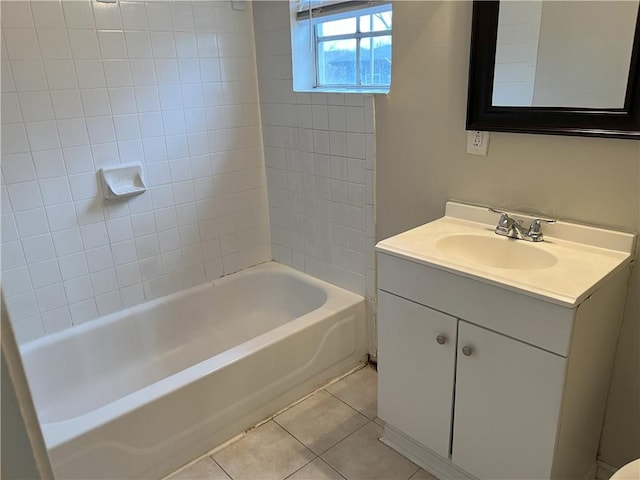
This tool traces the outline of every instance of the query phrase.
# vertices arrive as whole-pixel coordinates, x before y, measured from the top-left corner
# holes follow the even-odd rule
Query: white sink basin
[[[446,255],[457,260],[490,267],[508,269],[528,270],[549,268],[557,263],[557,258],[552,254],[538,248],[534,245],[522,241],[499,236],[492,237],[470,234],[459,234],[440,238],[436,243],[436,248]]]
[[[375,249],[379,252],[407,259],[433,267],[567,306],[574,306],[580,303],[599,287],[603,281],[630,262],[635,248],[635,234],[621,232],[567,222],[559,220],[554,225],[543,225],[544,241],[536,243],[506,238],[495,234],[495,227],[499,216],[483,207],[448,201],[444,217],[389,238],[378,243]],[[526,225],[530,224],[534,217],[526,214],[516,214],[516,218]]]

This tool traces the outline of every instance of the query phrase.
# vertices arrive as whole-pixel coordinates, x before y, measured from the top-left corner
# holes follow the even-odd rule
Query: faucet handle
[[[507,215],[507,212],[495,209],[491,207],[488,207],[488,211],[494,213],[498,214]]]
[[[502,223],[508,220],[518,223],[522,224],[522,221],[514,218],[509,215],[508,212],[495,209],[491,207],[488,207],[488,211],[489,211],[493,213],[500,214],[501,216],[498,223]]]
[[[508,214],[508,212],[495,209],[489,206],[487,210],[493,213],[500,214],[500,217],[498,221],[498,226],[506,226],[514,224],[522,225],[522,220],[515,219]]]
[[[500,214],[500,218],[498,220],[497,225],[494,232],[500,235],[507,236],[513,225],[516,221],[509,216],[507,212],[494,209],[490,207],[488,209],[490,212]]]
[[[488,211],[489,211],[493,213],[500,214],[500,217],[498,221],[498,225],[502,225],[506,224],[509,220],[513,220],[509,216],[507,212],[503,211],[497,210],[489,206]]]
[[[538,218],[533,220],[529,228],[528,235],[534,241],[542,241],[543,237],[543,234],[541,230],[541,222],[545,223],[550,224],[556,223],[556,220],[552,219],[542,219]]]

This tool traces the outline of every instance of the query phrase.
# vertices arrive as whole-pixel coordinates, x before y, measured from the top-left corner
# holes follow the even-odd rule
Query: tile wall
[[[235,11],[229,1],[118,2],[54,1],[2,1],[2,286],[19,341],[25,342],[270,259],[268,212],[256,78],[251,3],[239,4],[247,11]],[[142,163],[150,191],[125,202],[104,203],[96,178],[97,169],[120,163]],[[361,201],[357,211],[350,211],[345,196],[343,241],[353,240],[348,233],[365,233],[364,193],[354,188],[364,184],[362,163],[351,167],[354,191],[341,184],[341,194],[357,194]],[[344,262],[355,266],[361,278],[366,272],[363,259],[346,251]],[[281,248],[278,256],[298,264],[298,249]],[[340,168],[350,168],[345,158]],[[359,235],[357,245],[366,243]]]
[[[295,93],[292,86],[291,49],[289,18],[289,2],[280,0],[254,2],[254,20],[264,148],[267,176],[272,249],[275,260],[367,297],[369,316],[369,346],[375,345],[372,301],[375,296],[374,217],[374,182],[375,148],[373,96],[357,94]]]

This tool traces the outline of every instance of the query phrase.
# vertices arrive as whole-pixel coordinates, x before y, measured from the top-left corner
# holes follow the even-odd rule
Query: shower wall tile
[[[236,12],[227,1],[122,1],[104,4],[88,0],[8,1],[1,1],[2,48],[2,284],[19,342],[25,342],[271,259],[266,179],[261,140],[251,7]],[[105,204],[96,175],[99,168],[121,164],[141,163],[150,187],[147,193],[124,202]]]
[[[274,259],[371,299],[375,298],[375,261],[373,253],[374,237],[374,206],[373,187],[375,167],[373,97],[369,95],[330,93],[295,93],[292,86],[289,5],[287,1],[264,1],[253,4],[257,63],[268,191],[272,250]],[[219,45],[223,45],[227,37],[219,37]]]

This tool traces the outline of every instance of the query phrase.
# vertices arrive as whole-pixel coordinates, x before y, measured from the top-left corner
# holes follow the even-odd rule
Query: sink
[[[530,270],[549,268],[557,263],[557,259],[554,255],[521,240],[510,239],[502,236],[489,236],[469,234],[459,234],[442,237],[436,243],[436,248],[442,253],[454,259],[488,267],[507,269]]]
[[[591,294],[611,275],[632,261],[636,240],[635,234],[610,230],[558,220],[555,224],[542,227],[546,238],[541,242],[531,242],[507,238],[495,234],[497,216],[485,207],[454,202],[447,202],[445,213],[443,217],[380,241],[376,246],[377,252],[422,264],[454,274],[460,275],[565,306],[575,307]],[[529,214],[513,212],[527,226],[537,217]]]

